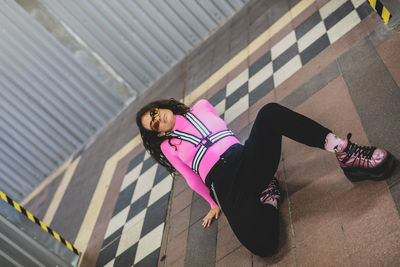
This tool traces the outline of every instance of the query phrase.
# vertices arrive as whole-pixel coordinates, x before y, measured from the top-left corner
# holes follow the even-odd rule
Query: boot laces
[[[356,144],[351,142],[350,139],[352,135],[350,132],[347,136],[348,143],[345,149],[344,150],[345,153],[347,153],[346,157],[344,158],[342,162],[345,163],[353,156],[358,158],[370,160],[372,157],[374,150],[375,152],[376,147],[370,146],[360,146]]]
[[[264,190],[261,194],[261,200],[264,201],[267,199],[271,198],[275,198],[279,199],[280,197],[280,193],[278,188],[277,181],[274,177],[270,182],[268,188]]]

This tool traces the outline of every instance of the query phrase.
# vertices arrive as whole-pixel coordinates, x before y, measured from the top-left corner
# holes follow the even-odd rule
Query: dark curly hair
[[[190,107],[172,98],[170,99],[160,100],[152,102],[143,107],[137,112],[136,117],[136,123],[139,128],[144,147],[149,152],[153,159],[166,168],[172,174],[176,172],[176,170],[164,155],[161,150],[160,146],[162,142],[168,139],[169,143],[172,147],[171,140],[174,137],[166,136],[158,136],[158,132],[150,130],[145,129],[142,124],[142,118],[144,114],[154,108],[168,109],[172,111],[175,115],[182,115],[190,111]]]

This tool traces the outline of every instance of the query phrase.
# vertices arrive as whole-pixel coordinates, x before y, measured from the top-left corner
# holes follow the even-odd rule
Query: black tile
[[[117,257],[114,262],[114,267],[120,267],[133,266],[136,254],[138,243],[135,243],[135,244],[126,250]]]
[[[322,36],[309,46],[303,51],[302,51],[300,55],[303,66],[304,65],[318,54],[323,50],[330,45],[330,42],[328,37],[327,34],[325,34]]]
[[[156,185],[168,176],[170,175],[170,174],[166,168],[159,164],[157,168],[156,174],[154,182],[153,187]]]
[[[273,76],[272,76],[269,78],[259,85],[259,86],[249,93],[249,106],[251,106],[268,93],[274,88]]]
[[[325,25],[327,30],[328,30],[332,27],[342,19],[348,15],[354,8],[353,3],[352,5],[351,1],[348,1],[345,3],[331,14],[326,18],[324,20]]]
[[[298,40],[314,27],[316,25],[320,22],[322,21],[319,11],[317,11],[313,14],[302,23],[295,29],[295,32],[297,40]]]
[[[147,207],[150,195],[150,191],[148,192],[138,199],[131,205],[128,215],[126,222],[127,220],[127,222],[132,218],[138,214]]]
[[[148,267],[157,266],[158,262],[158,260],[160,252],[160,248],[157,249],[148,255],[140,261],[134,265],[136,266],[134,267]]]
[[[112,217],[113,216],[114,216],[131,204],[131,201],[133,194],[137,181],[138,180],[136,180],[122,191],[121,193],[120,191],[118,198],[117,203],[114,209]]]
[[[149,169],[155,164],[159,164],[155,162],[152,157],[149,157],[148,159],[144,161],[140,174],[140,175],[147,171]]]
[[[96,266],[103,266],[115,258],[117,251],[120,239],[120,237],[119,237],[116,239],[109,245],[100,251],[100,253],[96,263]]]
[[[142,151],[142,152],[129,162],[129,164],[128,168],[126,172],[127,173],[134,169],[137,165],[143,161],[145,153],[145,151]]]
[[[249,77],[251,77],[264,67],[270,62],[271,62],[271,53],[269,50],[267,53],[262,56],[255,62],[249,67]]]
[[[227,110],[240,99],[248,93],[248,83],[247,81],[234,92],[229,96],[227,97],[226,101],[225,110]]]
[[[298,54],[298,48],[297,43],[295,43],[273,61],[273,71],[275,72],[278,70],[289,61]]]
[[[366,1],[361,5],[356,9],[356,10],[361,20],[362,20],[370,14],[373,10],[369,3]]]
[[[223,121],[224,120],[224,113],[220,115],[220,117]]]
[[[120,237],[122,233],[124,227],[123,226],[121,227],[108,237],[103,241],[102,248],[103,249],[113,242],[115,239]]]
[[[140,237],[142,238],[144,236],[150,232],[158,226],[165,221],[169,197],[170,193],[166,193],[166,194],[150,206],[148,207],[144,221]]]
[[[168,192],[164,195],[151,205],[150,204],[149,208],[153,208],[153,206],[169,205],[168,204],[169,200],[169,196],[170,192]]]
[[[220,90],[215,94],[207,101],[209,101],[211,105],[215,106],[220,103],[224,98],[225,100],[226,94],[226,86],[223,86],[225,87]]]

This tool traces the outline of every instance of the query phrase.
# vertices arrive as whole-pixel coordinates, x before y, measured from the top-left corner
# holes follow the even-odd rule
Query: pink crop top
[[[205,179],[207,175],[216,162],[220,159],[220,157],[228,148],[234,144],[239,143],[239,140],[233,136],[227,136],[211,145],[207,150],[199,165],[199,174],[196,174],[192,169],[192,162],[197,151],[202,145],[196,146],[192,143],[175,138],[171,139],[171,144],[175,145],[177,149],[176,151],[174,146],[169,145],[168,140],[165,140],[161,145],[161,149],[164,155],[175,168],[186,180],[189,186],[206,200],[210,205],[212,209],[218,206],[211,198],[209,190],[205,184]],[[226,123],[220,117],[212,105],[206,100],[199,100],[192,108],[190,112],[196,116],[211,132],[212,134],[227,129]],[[173,130],[190,134],[198,137],[203,138],[199,132],[184,116],[176,115],[176,122]]]

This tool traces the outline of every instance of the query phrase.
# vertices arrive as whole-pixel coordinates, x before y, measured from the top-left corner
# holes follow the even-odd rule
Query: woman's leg
[[[266,187],[276,171],[280,160],[281,150],[281,145],[282,135],[306,145],[323,149],[326,136],[331,131],[318,123],[305,116],[291,110],[276,103],[270,103],[261,108],[256,118],[248,139],[245,143],[244,148],[244,155],[242,168],[248,171],[247,179],[251,179],[255,190],[261,190]]]
[[[279,244],[280,223],[279,216],[279,210],[270,205],[264,205],[257,201],[253,201],[247,197],[244,201],[236,204],[236,206],[239,211],[235,212],[228,220],[234,233],[243,245],[254,254],[263,257],[272,256],[277,251]]]
[[[256,195],[250,190],[246,181],[240,178],[247,176],[239,167],[241,163],[243,152],[243,146],[237,146],[224,155],[224,161],[208,174],[207,179],[211,179],[218,199],[224,213],[233,231],[241,243],[254,254],[261,256],[268,256],[273,254],[276,250],[278,246],[279,228],[279,210],[270,205],[265,205],[261,203]]]
[[[318,123],[307,117],[275,103],[271,103],[266,105],[259,111],[248,139],[245,144],[244,151],[244,169],[251,171],[255,181],[252,182],[257,190],[264,189],[278,167],[281,150],[281,137],[285,136],[306,145],[323,149],[336,153],[340,165],[348,179],[353,182],[360,181],[367,179],[376,180],[382,180],[389,177],[395,165],[395,158],[386,150],[374,147],[360,146],[350,141],[351,134],[348,135],[347,140],[339,138],[332,134],[331,131]]]

